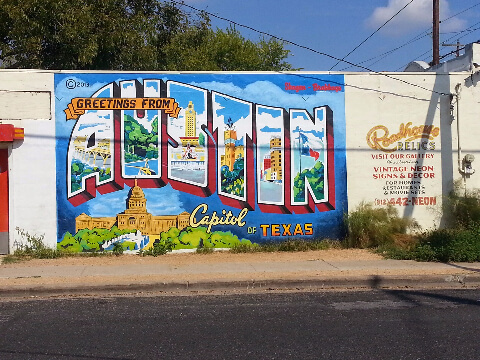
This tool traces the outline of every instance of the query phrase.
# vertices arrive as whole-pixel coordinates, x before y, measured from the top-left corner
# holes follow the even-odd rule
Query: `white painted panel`
[[[0,90],[19,91],[53,91],[54,73],[52,72],[43,72],[36,70],[2,70],[0,73]]]
[[[36,92],[28,91],[0,91],[0,120],[7,120],[38,119],[51,119],[51,93],[46,91],[41,92],[35,91]]]
[[[56,201],[55,122],[46,120],[21,121],[18,126],[25,128],[25,141],[14,141],[12,151],[9,157],[11,206],[10,210],[11,220],[11,230],[16,241],[20,241],[22,237],[14,230],[17,227],[26,231],[33,235],[44,235],[46,244],[52,247],[56,247]]]

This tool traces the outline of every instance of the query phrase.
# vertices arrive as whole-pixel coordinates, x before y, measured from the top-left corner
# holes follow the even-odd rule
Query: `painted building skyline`
[[[268,153],[264,156],[263,163],[262,180],[267,181],[272,181],[281,182],[283,178],[282,163],[282,142],[281,137],[277,136],[272,136],[269,143],[270,148]]]
[[[227,166],[231,172],[233,170],[235,161],[244,157],[244,149],[243,138],[239,139],[237,137],[237,132],[230,121],[227,125],[227,130],[224,130],[224,138],[225,148],[224,155],[221,156],[221,166]]]

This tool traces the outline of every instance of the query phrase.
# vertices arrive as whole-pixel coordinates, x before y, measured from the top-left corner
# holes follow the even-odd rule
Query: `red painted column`
[[[8,149],[0,149],[0,253],[8,253],[8,244],[9,210],[9,204],[8,181]]]

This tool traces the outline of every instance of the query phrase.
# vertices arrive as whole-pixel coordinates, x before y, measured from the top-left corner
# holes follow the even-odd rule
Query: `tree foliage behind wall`
[[[0,64],[6,68],[30,68],[86,70],[121,70],[125,71],[156,70],[291,70],[291,65],[285,61],[288,54],[282,43],[272,39],[261,39],[257,42],[247,40],[234,28],[212,30],[208,16],[204,13],[188,13],[174,3],[154,0],[2,0],[0,8]]]

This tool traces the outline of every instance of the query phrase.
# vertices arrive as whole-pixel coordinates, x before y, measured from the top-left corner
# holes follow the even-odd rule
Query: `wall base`
[[[9,251],[8,232],[0,232],[0,254],[8,254]]]

